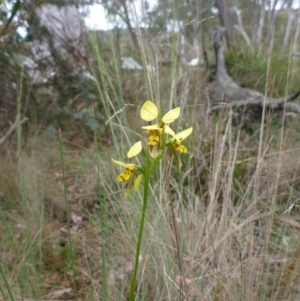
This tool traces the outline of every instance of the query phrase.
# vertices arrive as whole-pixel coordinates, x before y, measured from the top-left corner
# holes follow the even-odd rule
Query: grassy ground
[[[173,66],[161,69],[155,73],[121,74],[102,58],[101,50],[94,41],[92,44],[96,59],[94,74],[99,77],[99,103],[108,122],[102,131],[89,136],[81,127],[65,128],[51,135],[36,125],[26,135],[16,135],[17,147],[13,141],[1,149],[0,168],[0,300],[127,300],[132,273],[142,206],[142,189],[125,199],[123,186],[115,180],[121,169],[111,163],[111,159],[124,160],[127,150],[137,140],[144,139],[140,128],[143,124],[139,117],[140,107],[146,99],[152,99],[163,111],[181,105],[182,111],[176,130],[194,126],[193,134],[187,140],[189,153],[182,156],[183,168],[179,171],[174,159],[165,159],[153,175],[138,276],[137,300],[300,300],[300,239],[299,191],[300,179],[299,155],[300,143],[299,119],[286,116],[283,124],[278,118],[263,125],[254,127],[251,135],[232,126],[229,119],[206,115],[207,97],[203,83],[205,75],[200,67],[191,71],[179,68],[174,60]],[[259,83],[268,93],[295,89],[296,85],[286,84],[290,75],[292,83],[297,82],[297,62],[290,68],[288,62],[283,70],[282,61],[274,57],[271,74]],[[267,74],[268,61],[259,61],[253,69],[247,67],[249,61],[243,59],[244,64],[231,61],[230,69],[240,82],[247,82],[250,87],[256,87],[260,73]],[[146,63],[147,44],[141,44],[142,60]],[[171,202],[174,207],[175,219],[172,218]],[[276,73],[276,63],[282,67]],[[184,284],[181,289],[181,278]]]

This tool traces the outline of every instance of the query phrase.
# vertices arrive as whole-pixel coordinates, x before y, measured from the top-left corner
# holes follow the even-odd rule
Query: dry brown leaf
[[[298,222],[294,219],[288,216],[280,215],[279,218],[280,221],[284,222],[290,226],[296,228],[300,229],[300,223]]]
[[[73,290],[69,287],[67,288],[66,288],[52,292],[46,296],[48,297],[46,298],[55,299],[56,299],[66,294],[67,293],[69,293]]]
[[[190,287],[189,290],[189,295],[192,296],[203,297],[203,296],[202,292],[197,289],[193,287]]]
[[[192,280],[190,278],[184,277],[183,278],[183,279],[185,283],[186,285],[187,283],[187,285],[192,283]],[[179,284],[180,284],[181,275],[180,277],[180,275],[176,275],[175,280],[176,283]]]
[[[133,263],[131,262],[126,262],[124,268],[127,273],[133,271]]]

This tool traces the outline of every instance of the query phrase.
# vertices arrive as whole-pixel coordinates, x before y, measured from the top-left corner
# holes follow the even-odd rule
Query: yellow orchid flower
[[[150,145],[154,146],[159,144],[161,134],[163,133],[163,128],[158,125],[159,124],[154,124],[156,125],[151,125],[142,127],[144,130],[145,128],[147,132],[150,136],[148,140],[148,145]]]
[[[170,127],[166,126],[165,131],[166,134],[170,134],[173,138],[172,140],[171,138],[171,143],[175,149],[176,150],[182,153],[187,153],[187,148],[183,145],[180,143],[185,139],[192,133],[193,129],[192,127],[189,128],[176,134],[175,133]]]
[[[124,172],[123,172],[117,177],[117,181],[120,182],[127,182],[125,193],[126,198],[127,197],[129,192],[134,185],[134,190],[137,191],[140,185],[142,178],[142,174],[138,175],[136,179],[133,186],[133,182],[137,171],[137,167],[135,164],[129,163],[124,163],[120,161],[114,160],[112,157],[112,161],[116,164],[121,166],[124,167]],[[142,144],[140,140],[139,142],[135,143],[130,149],[127,154],[127,157],[130,159],[140,153],[142,149]]]
[[[171,144],[174,150],[176,150],[184,154],[188,152],[188,148],[180,143],[185,139],[192,133],[193,129],[192,127],[191,127],[176,134],[175,133],[170,127],[166,126],[165,129],[165,133],[170,135],[174,138],[171,138],[168,142],[167,140],[167,144]],[[174,153],[175,157],[179,167],[180,169],[182,166],[182,164],[177,155],[175,151]]]
[[[152,102],[148,100],[142,106],[140,114],[142,119],[148,122],[150,122],[157,118],[159,113],[157,106]],[[171,110],[164,115],[161,120],[163,124],[169,124],[173,122],[179,117],[180,113],[180,107],[178,107],[176,108]]]
[[[148,144],[151,148],[150,154],[155,158],[158,155],[160,147],[159,142],[160,144],[160,137],[164,130],[165,125],[173,122],[179,117],[180,113],[180,107],[171,110],[164,115],[161,119],[159,123],[142,127],[144,129],[145,129],[150,136],[148,140]],[[141,118],[149,123],[158,117],[159,113],[158,109],[154,103],[148,100],[144,104],[141,109]]]

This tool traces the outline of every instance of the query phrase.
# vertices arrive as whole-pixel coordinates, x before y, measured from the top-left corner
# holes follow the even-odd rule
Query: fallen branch
[[[225,32],[225,29],[221,27],[217,27],[215,37],[213,43],[216,57],[217,69],[213,81],[208,82],[208,92],[212,103],[208,111],[209,115],[222,108],[232,109],[235,108],[244,108],[244,112],[247,112],[248,117],[248,121],[254,120],[260,117],[260,111],[255,110],[258,108],[263,108],[264,106],[268,109],[279,110],[284,110],[300,114],[300,105],[291,102],[300,96],[300,91],[284,97],[278,98],[274,98],[268,97],[256,90],[247,88],[240,87],[228,74],[226,68],[224,57],[224,50],[222,44],[222,38]]]
[[[288,100],[282,99],[275,99],[271,101],[257,99],[255,100],[245,100],[233,101],[229,103],[222,102],[222,103],[217,104],[213,105],[208,109],[208,113],[211,114],[216,111],[223,108],[230,109],[236,108],[239,107],[247,107],[247,109],[255,107],[262,107],[264,106],[269,109],[278,110],[285,110],[290,112],[294,112],[300,114],[300,105],[295,103],[289,102],[285,102]],[[299,95],[300,91],[296,93]]]
[[[17,127],[19,123],[20,125],[26,122],[29,119],[26,117],[24,118],[18,122],[18,118],[17,117],[14,123],[10,125],[10,127],[7,131],[0,139],[0,145],[2,145],[14,131]]]

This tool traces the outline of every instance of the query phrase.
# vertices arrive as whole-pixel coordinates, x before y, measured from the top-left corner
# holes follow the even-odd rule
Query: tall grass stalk
[[[101,236],[104,237],[105,233],[105,223],[104,223],[106,212],[107,214],[107,208],[105,203],[101,199],[100,192],[101,182],[100,175],[101,171],[100,162],[100,158],[98,152],[99,152],[98,147],[98,136],[96,132],[94,132],[94,138],[96,157],[97,177],[99,190],[98,193],[99,202],[100,206],[100,214],[99,223]],[[101,249],[102,269],[102,300],[104,301],[109,300],[108,297],[107,273],[106,262],[106,257],[105,253],[106,251],[105,244],[103,244]],[[95,119],[94,117],[94,122],[96,122]],[[94,115],[94,110],[93,112],[93,117]]]
[[[67,225],[68,240],[67,253],[67,258],[68,264],[71,268],[72,272],[73,285],[77,301],[77,294],[75,278],[76,274],[75,261],[75,252],[73,248],[71,233],[70,213],[69,208],[69,202],[67,194],[67,189],[66,180],[65,169],[64,152],[62,136],[61,129],[59,129],[59,147],[61,163],[61,167],[63,179],[63,191],[65,204],[65,208]]]
[[[13,293],[11,289],[11,287],[8,281],[3,267],[1,263],[0,264],[0,275],[1,275],[3,280],[4,280],[5,287],[7,291],[11,301],[15,301],[15,299],[13,295]],[[6,301],[7,300],[5,296],[5,294],[2,288],[0,288],[0,291],[4,300]]]
[[[22,275],[20,279],[21,290],[31,295],[37,293],[37,295],[41,295],[39,291],[40,291],[39,286],[32,287],[37,283],[39,283],[39,277],[36,269],[35,254],[35,238],[32,236],[31,227],[30,205],[27,198],[25,189],[25,185],[24,181],[26,176],[24,173],[24,165],[22,151],[22,137],[21,118],[21,114],[22,108],[21,103],[23,88],[24,70],[22,69],[20,77],[17,102],[17,143],[18,165],[18,176],[20,184],[21,201],[24,219],[25,223],[26,237],[25,251],[23,255]],[[34,281],[31,283],[31,272],[32,272]]]

